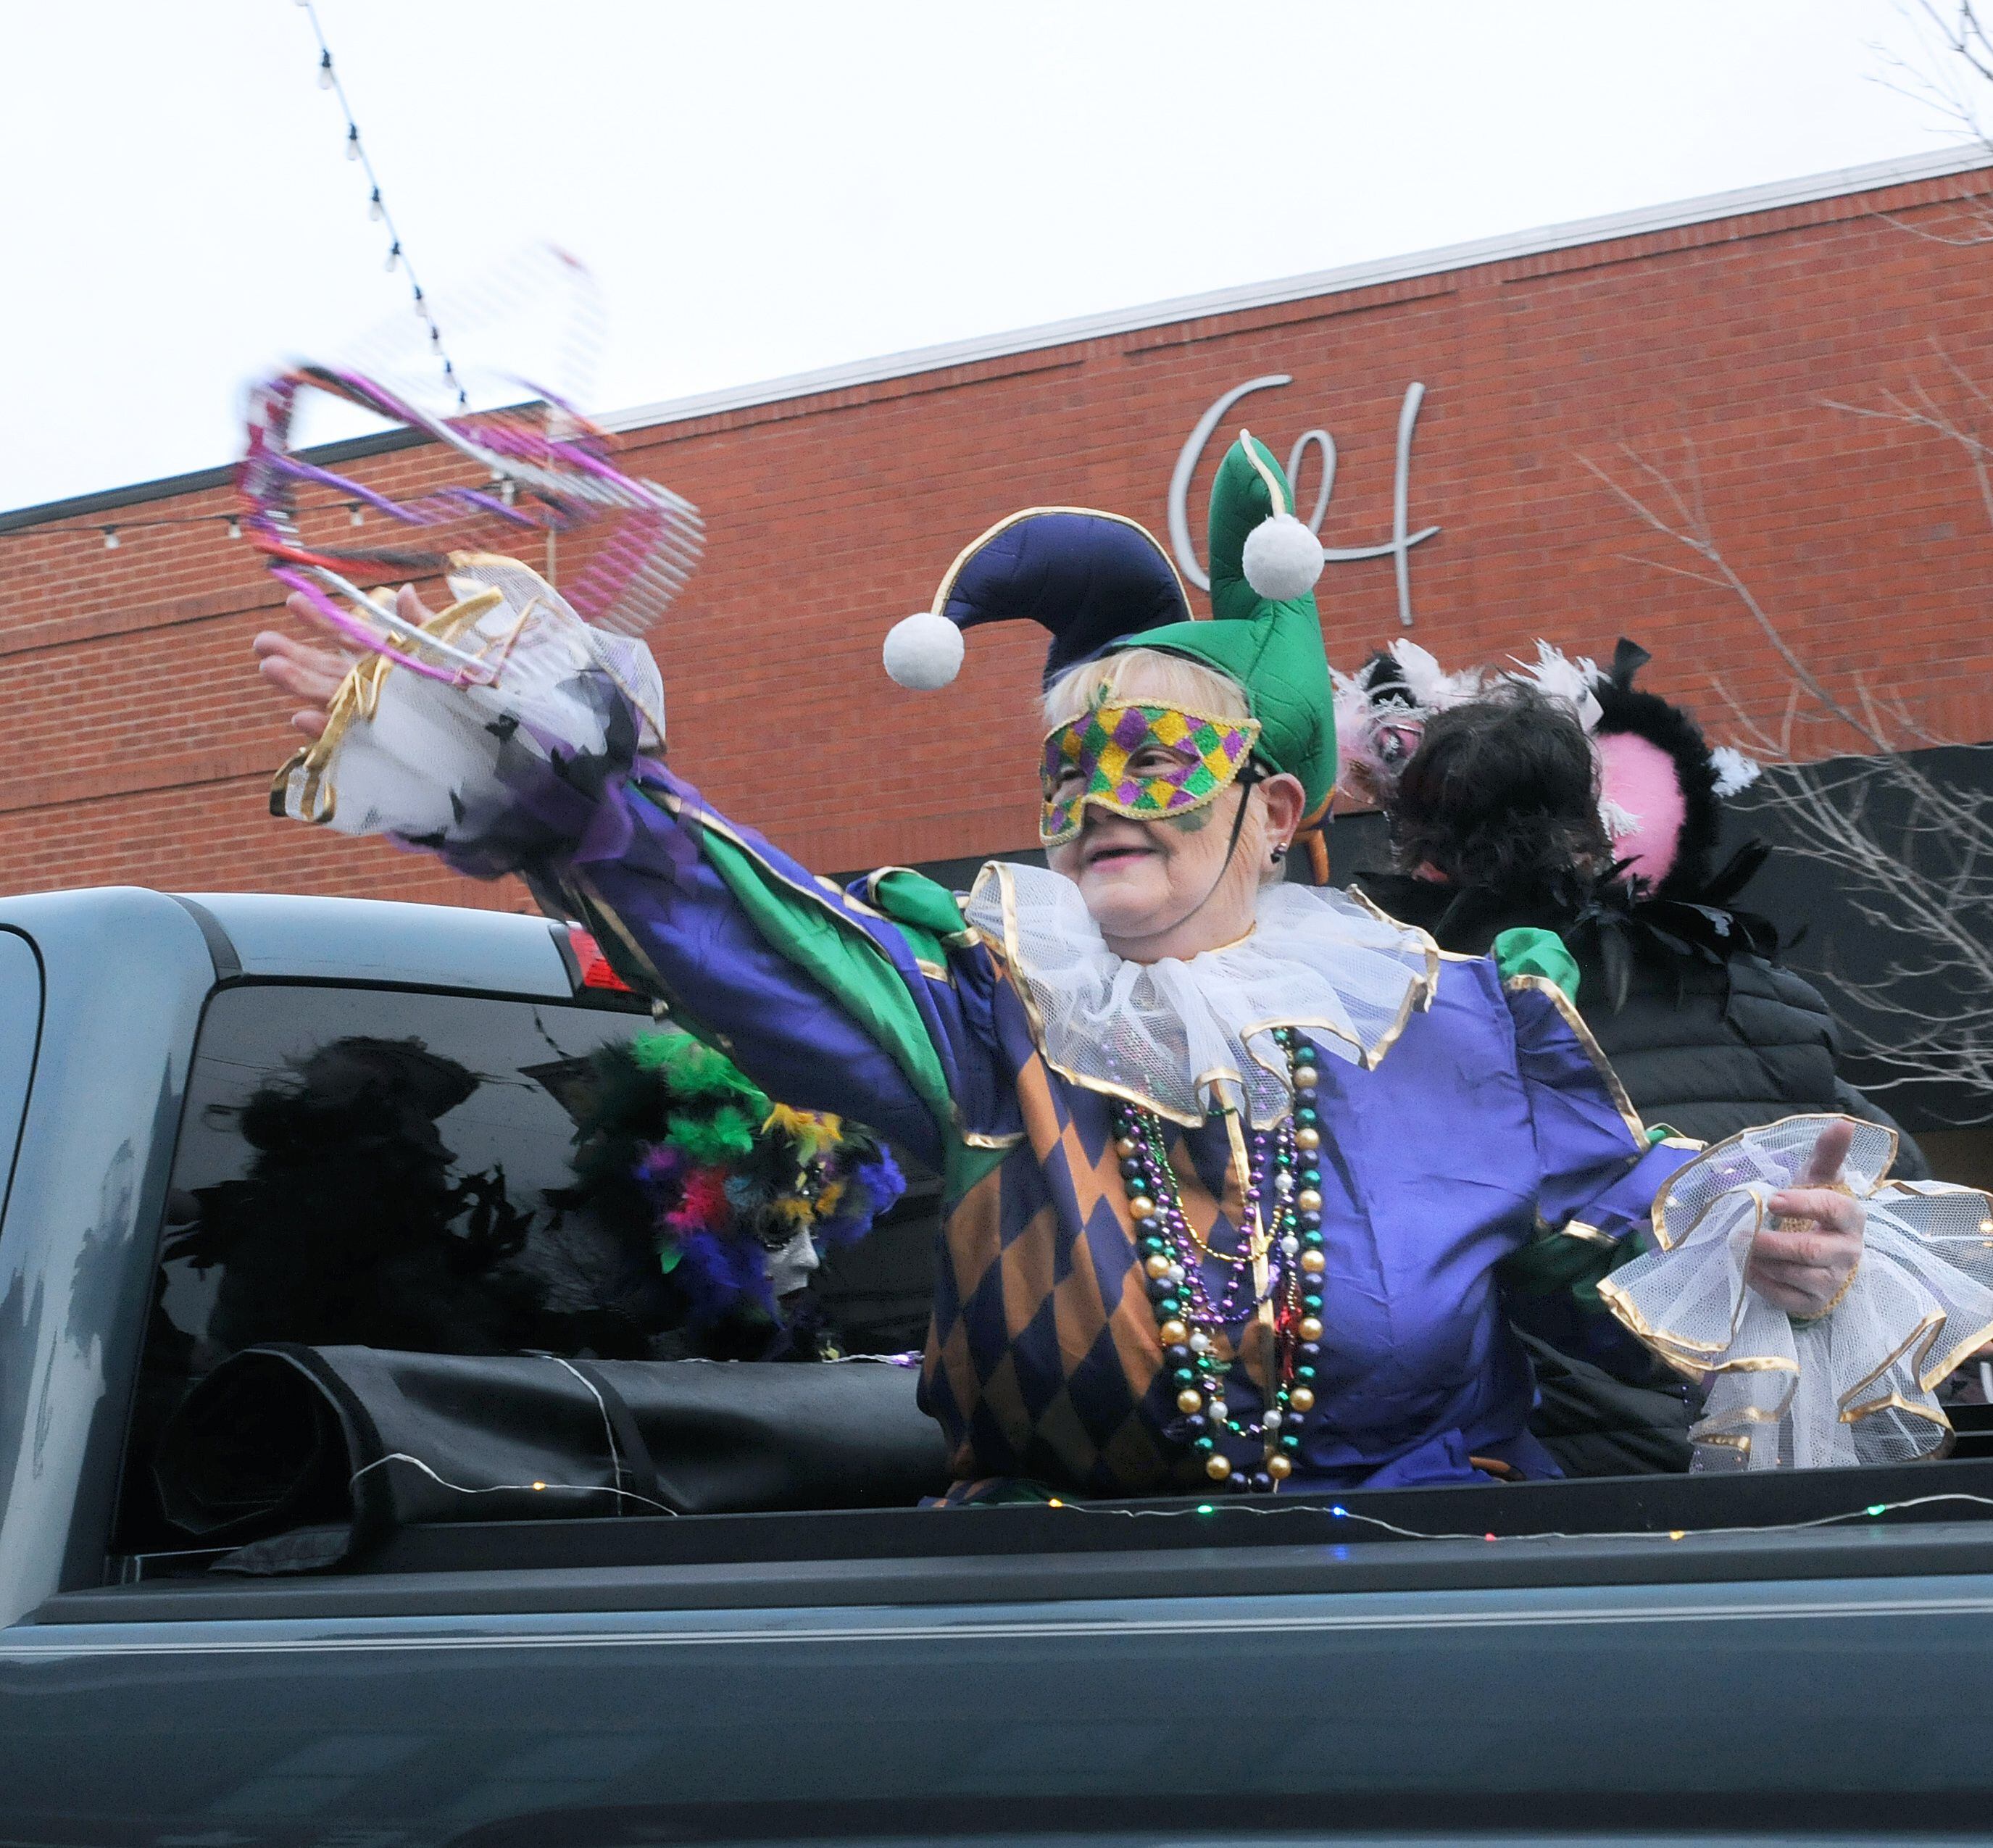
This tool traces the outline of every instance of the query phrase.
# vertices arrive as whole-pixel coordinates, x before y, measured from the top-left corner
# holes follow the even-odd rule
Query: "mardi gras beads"
[[[1321,1224],[1318,1074],[1312,1050],[1290,1029],[1274,1033],[1287,1057],[1294,1109],[1273,1132],[1253,1131],[1248,1144],[1239,1248],[1230,1253],[1215,1252],[1188,1221],[1170,1163],[1162,1124],[1155,1115],[1123,1106],[1115,1115],[1116,1148],[1178,1421],[1171,1427],[1202,1459],[1208,1478],[1243,1492],[1269,1492],[1293,1473],[1301,1420],[1315,1406],[1326,1259]],[[1268,1403],[1257,1416],[1236,1416],[1223,1396],[1229,1363],[1219,1353],[1217,1337],[1272,1305],[1276,1376]],[[1261,1446],[1260,1467],[1235,1465],[1222,1442],[1226,1434]],[[1205,1273],[1205,1260],[1222,1269],[1215,1290]]]

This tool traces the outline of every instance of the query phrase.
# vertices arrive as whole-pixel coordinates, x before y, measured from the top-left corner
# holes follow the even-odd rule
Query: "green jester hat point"
[[[1071,506],[1025,508],[992,526],[958,555],[928,610],[901,620],[884,638],[884,662],[889,675],[909,689],[938,689],[955,679],[964,661],[963,631],[990,623],[1023,619],[1050,631],[1045,682],[1076,663],[1135,647],[1154,647],[1201,663],[1240,684],[1260,729],[1253,755],[1274,771],[1294,775],[1304,787],[1304,828],[1317,880],[1328,876],[1319,827],[1334,790],[1336,763],[1331,685],[1313,592],[1324,563],[1319,542],[1293,512],[1291,493],[1280,466],[1267,448],[1244,432],[1222,459],[1212,491],[1208,532],[1214,620],[1192,620],[1188,596],[1166,552],[1142,527],[1121,516]]]
[[[1337,768],[1331,682],[1313,587],[1323,564],[1320,545],[1293,513],[1291,492],[1280,465],[1264,446],[1243,431],[1221,462],[1212,490],[1208,525],[1212,621],[1177,622],[1127,637],[1127,644],[1164,650],[1215,668],[1243,685],[1261,729],[1256,754],[1274,770],[1294,775],[1304,786],[1307,828],[1318,824],[1334,792]]]

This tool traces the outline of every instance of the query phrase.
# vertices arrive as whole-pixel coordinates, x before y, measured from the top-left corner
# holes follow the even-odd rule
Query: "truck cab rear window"
[[[655,1256],[592,1211],[572,1160],[588,1060],[601,1047],[651,1029],[646,1015],[467,996],[314,986],[250,986],[222,991],[210,1005],[200,1033],[168,1194],[155,1298],[135,1412],[121,1539],[127,1552],[169,1544],[152,1490],[150,1457],[162,1423],[194,1383],[241,1348],[275,1341],[472,1355],[532,1352],[615,1358],[672,1358],[689,1351]],[[854,1308],[899,1325],[928,1288],[924,1269],[883,1289],[876,1252],[861,1265]],[[912,1243],[883,1228],[887,1248],[924,1254],[925,1235]]]

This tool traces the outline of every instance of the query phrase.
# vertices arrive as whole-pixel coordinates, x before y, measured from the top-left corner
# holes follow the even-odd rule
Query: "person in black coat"
[[[1721,816],[1716,758],[1688,713],[1632,685],[1645,654],[1623,643],[1612,675],[1593,682],[1597,722],[1588,736],[1581,709],[1524,681],[1506,681],[1430,719],[1384,792],[1398,872],[1359,876],[1358,889],[1390,914],[1431,931],[1444,950],[1480,955],[1510,927],[1547,928],[1563,939],[1581,971],[1577,1005],[1643,1119],[1710,1143],[1788,1115],[1836,1110],[1897,1129],[1890,1116],[1838,1076],[1839,1037],[1826,1002],[1809,982],[1779,965],[1776,929],[1733,902],[1767,856],[1756,842],[1713,866]],[[1913,1139],[1902,1134],[1896,1177],[1928,1179],[1929,1169]]]
[[[1382,702],[1401,750],[1387,776],[1374,777],[1390,822],[1396,872],[1359,875],[1355,889],[1393,917],[1428,930],[1444,950],[1478,955],[1513,928],[1549,930],[1561,939],[1578,965],[1577,1006],[1644,1122],[1708,1143],[1791,1115],[1837,1111],[1897,1128],[1889,1117],[1839,1077],[1837,1033],[1824,999],[1807,981],[1778,964],[1776,930],[1732,902],[1766,857],[1756,842],[1713,867],[1720,822],[1719,767],[1692,717],[1632,685],[1645,653],[1623,644],[1614,675],[1592,682],[1589,703],[1547,693],[1529,679],[1497,681],[1462,703],[1428,713]],[[1590,1353],[1581,1328],[1538,1320],[1518,1329],[1532,1352],[1543,1392],[1533,1429],[1572,1474],[1686,1469],[1694,1392],[1646,1358]],[[1921,1151],[1900,1130],[1897,1178],[1929,1178]]]

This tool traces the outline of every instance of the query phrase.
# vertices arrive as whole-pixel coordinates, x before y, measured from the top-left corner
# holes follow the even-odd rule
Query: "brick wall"
[[[708,562],[652,640],[668,688],[674,763],[726,807],[825,869],[981,854],[1032,840],[1038,639],[1000,630],[973,635],[962,678],[937,695],[898,690],[877,666],[884,628],[927,600],[955,550],[997,517],[1027,503],[1098,504],[1163,530],[1170,469],[1196,417],[1222,391],[1261,374],[1291,373],[1293,384],[1249,398],[1236,415],[1283,454],[1304,429],[1327,426],[1341,454],[1325,541],[1370,545],[1390,533],[1395,424],[1407,382],[1427,385],[1410,476],[1410,524],[1444,528],[1412,555],[1415,636],[1450,663],[1520,651],[1537,634],[1593,654],[1629,633],[1654,650],[1653,685],[1694,701],[1725,732],[1728,699],[1761,723],[1779,719],[1789,676],[1733,595],[1639,562],[1698,562],[1646,531],[1585,466],[1588,457],[1633,483],[1625,445],[1692,485],[1726,554],[1809,661],[1844,691],[1861,675],[1942,737],[1993,737],[1993,524],[1964,453],[1940,436],[1830,408],[1923,390],[1962,417],[1993,384],[1993,345],[1971,202],[1993,196],[1993,170],[1961,175],[1138,331],[629,432],[634,463],[696,500],[709,519]],[[268,774],[289,751],[280,706],[254,678],[248,642],[278,602],[248,545],[226,539],[227,490],[213,489],[0,533],[0,890],[129,881],[174,888],[316,890],[523,907],[517,886],[470,887],[410,856],[268,818]],[[1397,630],[1391,560],[1331,565],[1320,589],[1331,658],[1349,665]],[[353,474],[391,495],[450,473],[433,449],[403,449],[351,464]],[[1801,755],[1848,748],[1824,728],[1798,738]],[[1192,483],[1194,529],[1224,432]],[[199,524],[147,529],[139,521],[193,514]],[[128,520],[115,552],[98,531]]]

